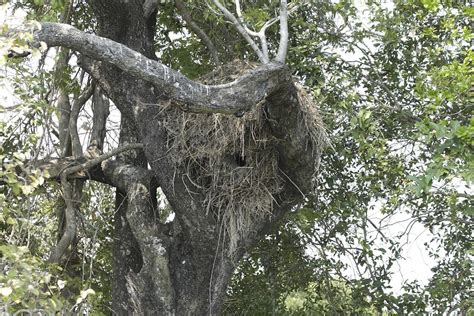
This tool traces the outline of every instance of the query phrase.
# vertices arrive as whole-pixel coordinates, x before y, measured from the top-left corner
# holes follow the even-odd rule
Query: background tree
[[[249,69],[255,70],[241,81],[241,90],[230,98],[226,91],[213,90],[199,102],[199,94],[180,98],[181,90],[166,86],[160,74],[180,84],[194,84],[163,66],[138,70],[133,66],[140,58],[125,49],[132,59],[120,60],[123,49],[90,52],[94,37],[58,53],[54,68],[48,60],[56,51],[44,51],[36,69],[9,58],[7,77],[22,101],[16,109],[8,108],[10,121],[2,126],[4,197],[4,239],[7,244],[26,245],[34,255],[55,251],[50,258],[66,267],[66,274],[54,273],[61,280],[41,279],[43,269],[34,261],[28,261],[40,275],[29,281],[18,268],[9,268],[1,287],[4,301],[12,308],[40,306],[54,310],[68,308],[109,312],[109,307],[118,312],[147,310],[184,312],[194,301],[196,313],[219,312],[230,275],[239,259],[262,233],[270,233],[242,261],[230,286],[224,313],[322,313],[425,312],[428,308],[443,312],[458,310],[465,314],[472,306],[471,246],[472,204],[469,193],[459,187],[472,181],[472,124],[469,92],[472,82],[469,20],[473,10],[466,5],[425,1],[395,2],[387,6],[367,1],[364,14],[348,1],[290,2],[290,50],[286,62],[320,105],[333,147],[324,154],[317,195],[308,185],[317,156],[310,155],[304,139],[287,135],[307,135],[299,119],[280,111],[306,95],[289,84],[288,70],[272,64],[255,68],[254,61],[267,62],[266,56],[280,56],[278,44],[282,30],[274,13],[281,3],[266,2],[220,3],[177,2],[150,6],[153,1],[118,4],[111,10],[100,2],[12,2],[27,11],[32,19],[66,22],[82,30],[106,36],[152,58],[157,51],[161,63],[210,85],[239,78]],[[227,188],[218,176],[235,169],[244,170],[255,162],[250,149],[278,157],[281,190],[274,191],[274,218],[258,216],[251,218],[256,226],[234,225],[229,214],[245,219],[246,213],[225,213],[232,200],[208,194],[211,187]],[[438,241],[430,246],[438,262],[429,286],[406,283],[402,296],[389,290],[393,266],[403,254],[402,236],[416,223],[423,223]],[[185,149],[191,145],[203,150],[216,150],[199,144],[199,132],[210,137],[217,130],[205,128],[210,114],[186,114],[172,108],[177,98],[182,109],[193,112],[221,110],[244,118],[223,115],[220,121],[237,130],[236,122],[247,122],[245,129],[254,132],[263,106],[270,134],[280,141],[260,147],[245,139],[246,156],[240,142],[231,136],[232,152],[220,141],[222,163]],[[72,225],[59,224],[59,246],[53,247],[54,209],[60,214],[75,208],[76,229],[65,239]],[[406,230],[397,238],[387,237],[387,225],[400,213],[411,214]],[[49,170],[47,177],[61,178],[62,196],[50,185],[40,190],[45,174],[23,170],[33,162]],[[68,37],[48,30],[57,26],[45,23],[41,31],[32,33],[50,44],[67,44]],[[104,124],[109,108],[114,112],[113,103],[120,110],[119,151],[113,151],[117,124]],[[22,57],[29,34],[18,34],[5,53]],[[107,151],[120,157],[100,165],[90,163]],[[49,294],[28,290],[32,281],[50,286]],[[11,245],[1,249],[3,262],[15,262]],[[169,202],[158,202],[153,195],[160,184]],[[355,262],[360,275],[347,275],[347,259]],[[268,89],[267,103],[254,106],[263,93],[260,82]],[[107,185],[118,187],[114,208],[110,203],[112,193]],[[376,203],[383,215],[375,218],[369,208]],[[62,26],[76,40],[85,35]],[[161,299],[170,287],[175,290],[169,301]],[[256,99],[244,99],[247,91],[257,91]],[[267,224],[286,214],[278,227]],[[167,273],[170,268],[170,284],[159,283]],[[223,108],[208,108],[214,97]],[[68,194],[81,204],[62,202]],[[34,220],[49,229],[35,231]],[[253,174],[231,173],[239,180]],[[151,86],[136,78],[144,75]],[[102,94],[113,100],[111,108]],[[99,186],[87,178],[107,183]],[[156,173],[146,172],[148,163]],[[106,274],[113,265],[113,278]],[[175,127],[186,127],[184,135]],[[231,62],[242,58],[246,63]],[[179,288],[186,279],[186,289]]]

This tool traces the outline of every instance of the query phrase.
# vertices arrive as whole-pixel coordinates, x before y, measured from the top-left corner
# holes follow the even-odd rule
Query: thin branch
[[[260,49],[250,36],[250,35],[240,21],[223,5],[218,1],[220,0],[212,0],[213,2],[219,9],[224,15],[227,20],[231,22],[240,34],[241,34],[257,55],[259,59],[262,63],[266,63],[265,59],[261,50]]]
[[[64,170],[61,174],[65,174],[68,176],[75,173],[83,170],[87,170],[97,165],[106,160],[123,152],[136,149],[143,149],[143,144],[137,143],[132,144],[127,144],[123,146],[114,149],[93,159],[87,161],[81,164],[70,167]]]
[[[95,84],[91,84],[87,89],[83,91],[73,103],[71,110],[69,124],[69,131],[71,139],[72,147],[72,151],[74,158],[79,158],[82,154],[82,147],[79,136],[77,126],[78,117],[81,110],[83,106],[90,98],[93,94],[95,88]]]
[[[252,36],[258,37],[261,43],[262,52],[265,62],[268,62],[269,60],[268,45],[265,33],[267,28],[267,23],[263,26],[259,32],[256,32],[249,29],[245,24],[243,19],[241,7],[240,2],[240,0],[234,0],[236,8],[237,16],[247,32]]]
[[[210,53],[213,61],[216,66],[219,66],[221,63],[218,54],[218,52],[214,44],[207,34],[204,31],[204,30],[197,25],[192,18],[191,14],[190,14],[182,0],[175,0],[175,4],[181,16],[186,23],[189,28],[201,39],[206,46]]]
[[[240,22],[245,29],[249,35],[254,36],[259,36],[258,32],[256,32],[252,30],[248,27],[246,25],[244,22],[241,8],[240,1],[241,0],[234,0],[235,5],[236,9],[237,17],[239,18]]]
[[[69,0],[65,3],[63,12],[62,12],[59,20],[61,23],[65,23],[69,24],[71,19],[71,14],[73,10],[74,2],[74,1]]]
[[[289,34],[288,29],[288,9],[287,0],[281,0],[280,5],[280,40],[279,47],[276,59],[278,62],[285,63],[287,53],[288,49]]]

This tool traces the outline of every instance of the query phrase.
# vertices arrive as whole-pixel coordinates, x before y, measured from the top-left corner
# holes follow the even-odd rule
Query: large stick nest
[[[221,114],[198,114],[188,113],[169,107],[166,111],[166,119],[163,124],[168,129],[170,152],[176,166],[186,174],[188,180],[204,194],[206,212],[212,212],[218,219],[221,224],[221,239],[229,242],[230,254],[236,249],[238,240],[251,232],[252,222],[258,221],[271,213],[275,202],[274,196],[281,192],[285,181],[278,167],[277,141],[273,136],[265,116],[264,103],[257,105],[241,117]],[[319,151],[327,142],[322,122],[314,102],[302,86],[297,85],[300,104],[301,133],[306,133],[308,142],[313,143],[307,148],[318,149],[315,164],[319,161]],[[206,76],[200,80],[207,84],[218,84],[234,80],[256,65],[236,61]]]

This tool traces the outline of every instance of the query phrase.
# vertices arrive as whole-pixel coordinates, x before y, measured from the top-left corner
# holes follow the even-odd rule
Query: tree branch
[[[250,46],[257,55],[259,59],[262,63],[266,63],[269,61],[264,59],[264,57],[262,52],[250,36],[250,35],[240,21],[223,5],[218,1],[220,0],[213,0],[213,2],[225,16],[227,20],[231,22],[239,33],[240,33]]]
[[[288,47],[289,36],[288,27],[288,9],[287,0],[281,0],[280,5],[280,40],[279,47],[277,55],[276,60],[282,63],[285,63]]]
[[[278,21],[280,21],[280,35],[281,35],[279,51],[277,57],[276,55],[276,60],[284,64],[286,58],[286,54],[288,49],[288,40],[289,36],[288,27],[288,18],[289,14],[293,13],[300,5],[294,5],[290,8],[288,8],[287,0],[281,1],[280,8],[280,14],[279,18],[273,18],[267,21],[258,32],[253,31],[246,26],[242,15],[242,11],[241,7],[240,0],[234,0],[236,8],[236,12],[240,22],[248,34],[255,37],[258,37],[261,43],[262,48],[262,53],[264,57],[265,62],[269,61],[268,45],[266,37],[266,30],[272,25]]]
[[[63,191],[63,198],[65,202],[66,206],[65,213],[65,219],[64,232],[60,239],[58,243],[51,254],[49,260],[51,262],[58,262],[74,239],[76,232],[76,218],[74,205],[73,198],[73,189],[71,183],[67,179],[67,174],[65,172],[61,176],[61,183]]]
[[[234,0],[235,3],[237,15],[240,21],[249,35],[253,36],[258,37],[261,43],[262,52],[265,62],[269,62],[268,44],[267,41],[265,33],[267,28],[266,23],[265,24],[261,29],[259,32],[256,32],[251,30],[246,26],[245,25],[243,18],[241,9],[240,0]]]
[[[69,131],[71,139],[72,149],[72,153],[75,158],[79,158],[82,154],[82,147],[79,136],[77,126],[77,122],[80,111],[85,103],[89,100],[93,93],[95,88],[93,83],[88,88],[81,93],[73,103],[71,110],[69,122]]]
[[[106,126],[107,118],[109,114],[109,102],[108,98],[104,95],[103,90],[96,84],[92,100],[93,108],[93,114],[92,121],[93,121],[90,141],[89,146],[90,147],[92,146],[97,148],[99,151],[103,149],[104,140],[106,135]]]
[[[107,62],[116,66],[128,73],[153,84],[161,90],[164,96],[168,97],[185,110],[198,113],[216,113],[235,114],[249,109],[262,100],[268,95],[276,91],[285,83],[291,80],[291,75],[284,64],[277,62],[271,62],[255,69],[231,83],[212,86],[205,85],[191,80],[180,73],[154,60],[149,59],[137,52],[112,40],[83,32],[69,25],[54,23],[41,23],[42,28],[33,32],[36,42],[44,41],[50,46],[64,46],[75,50],[93,59]]]
[[[159,185],[158,181],[154,176],[153,171],[134,165],[125,163],[119,160],[106,160],[102,162],[101,167],[105,177],[108,183],[112,185],[120,191],[126,194],[132,184],[138,182],[146,182],[153,185],[151,189],[156,189]]]
[[[218,54],[218,52],[212,41],[206,33],[195,23],[185,5],[181,0],[175,0],[175,4],[181,16],[186,23],[189,28],[201,39],[206,46],[210,53],[213,61],[216,66],[219,66],[221,63]]]
[[[69,176],[80,171],[87,170],[112,157],[124,151],[143,148],[143,144],[128,144],[121,147],[119,147],[107,153],[78,165],[67,167],[63,170],[59,174],[63,191],[63,197],[66,205],[65,214],[65,227],[64,232],[51,254],[49,260],[51,262],[58,262],[61,258],[74,239],[76,232],[76,211],[74,194],[74,190],[68,177]],[[75,191],[80,192],[80,189]]]
[[[71,106],[69,98],[66,92],[61,89],[57,100],[58,120],[58,135],[60,146],[60,156],[65,157],[71,155],[71,141],[69,131],[69,126]]]

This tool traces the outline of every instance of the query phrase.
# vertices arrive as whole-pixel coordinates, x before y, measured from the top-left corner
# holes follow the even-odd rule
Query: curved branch
[[[175,4],[181,16],[184,20],[189,28],[201,39],[208,49],[215,65],[218,66],[221,64],[218,54],[218,52],[212,41],[206,33],[195,23],[185,5],[181,0],[175,0]]]
[[[266,30],[276,22],[280,21],[280,35],[281,35],[279,51],[277,57],[276,55],[276,60],[284,64],[286,58],[286,54],[288,47],[288,39],[289,35],[288,28],[288,15],[296,11],[299,5],[294,5],[289,8],[286,0],[281,2],[280,7],[280,16],[267,21],[258,32],[253,31],[245,25],[243,20],[242,11],[241,7],[240,0],[234,0],[236,8],[236,12],[240,22],[243,26],[246,32],[251,36],[258,37],[261,43],[262,49],[262,53],[265,59],[268,63],[269,59],[268,46],[266,35]]]
[[[258,32],[255,32],[245,25],[242,14],[241,3],[240,5],[240,0],[234,0],[235,5],[236,9],[237,17],[239,18],[240,22],[249,35],[254,36],[259,36]]]
[[[58,243],[51,254],[49,260],[51,262],[58,262],[71,244],[74,239],[76,232],[76,218],[74,205],[73,198],[73,189],[71,183],[67,181],[67,176],[64,172],[61,176],[61,183],[63,191],[63,198],[65,202],[66,206],[65,211],[65,225],[64,232],[60,239]]]
[[[267,27],[266,25],[267,23],[263,26],[259,32],[256,32],[249,29],[245,24],[243,20],[242,11],[241,7],[240,0],[234,0],[236,8],[237,15],[241,23],[244,27],[248,34],[255,37],[258,37],[261,43],[262,52],[265,62],[268,62],[269,60],[268,45],[265,32],[266,32]]]
[[[82,156],[82,147],[79,136],[77,127],[77,123],[80,111],[85,103],[89,100],[93,93],[95,88],[93,83],[88,88],[81,93],[73,103],[71,110],[69,122],[69,131],[71,139],[73,157],[77,158]]]
[[[185,110],[198,113],[216,113],[235,114],[249,109],[270,94],[276,91],[285,83],[289,82],[291,75],[284,64],[277,62],[271,62],[255,69],[233,82],[221,85],[209,86],[191,80],[180,73],[127,47],[112,40],[83,32],[69,25],[54,23],[41,23],[41,29],[33,31],[34,39],[38,42],[42,41],[51,46],[64,46],[80,52],[90,58],[110,63],[128,73],[153,84],[161,90],[163,95],[171,99]]]

